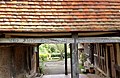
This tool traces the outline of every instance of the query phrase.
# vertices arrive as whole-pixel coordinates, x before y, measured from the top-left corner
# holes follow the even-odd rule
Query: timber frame
[[[78,56],[78,44],[83,43],[89,43],[91,46],[91,44],[95,44],[97,45],[96,43],[102,44],[111,43],[120,43],[120,37],[118,36],[113,36],[111,37],[107,36],[109,37],[104,36],[98,37],[100,36],[96,37],[98,36],[94,37],[95,36],[91,37],[93,36],[88,37],[90,36],[86,37],[88,36],[83,37],[85,36],[80,37],[79,35],[80,33],[79,34],[76,32],[75,32],[71,34],[71,37],[66,37],[68,36],[59,38],[56,36],[52,37],[50,36],[49,38],[49,36],[45,38],[41,37],[43,38],[39,37],[41,38],[33,38],[35,37],[31,38],[32,37],[28,38],[30,37],[26,38],[18,38],[10,36],[10,33],[9,36],[7,34],[5,38],[0,38],[0,42],[1,44],[5,44],[9,43],[10,45],[12,42],[12,46],[14,44],[31,44],[38,45],[42,43],[61,43],[65,44],[65,47],[67,43],[70,43],[71,45],[70,52],[71,50],[71,77],[74,78],[79,78],[78,63],[78,57],[75,56]],[[101,49],[99,47],[99,46],[95,48],[93,48],[91,47],[93,51],[92,51],[89,53],[91,57],[90,59],[92,59],[91,62],[93,63],[94,58],[93,60],[92,55],[94,55],[94,57],[95,57],[99,56],[102,61],[103,58],[105,58],[99,55],[100,53],[100,51],[98,51],[98,56],[97,54],[93,54],[97,48]],[[37,49],[36,56],[37,63],[36,66],[36,70],[38,73],[39,63],[39,55],[38,57],[39,53]],[[104,66],[100,68],[98,68],[96,69],[102,72],[101,68],[102,70],[103,68],[103,71],[109,68],[106,68],[104,67],[108,65],[105,65],[103,64]],[[69,74],[67,72],[67,60],[65,60],[65,75]],[[109,73],[105,74],[106,73],[106,71],[102,73],[104,74],[104,75],[109,76]],[[66,51],[66,46],[65,49]],[[110,70],[106,70],[108,71]]]
[[[1,59],[0,64],[0,76],[3,78],[23,78],[23,74],[28,73],[26,74],[31,75],[31,73],[36,73],[36,70],[38,73],[39,63],[39,54],[38,45],[44,43],[61,43],[65,44],[70,43],[71,53],[71,73],[72,71],[71,77],[74,78],[79,78],[78,69],[78,57],[76,57],[78,54],[78,44],[84,43],[82,44],[86,45],[84,46],[84,50],[89,57],[91,63],[93,63],[100,72],[108,77],[116,78],[120,78],[120,22],[120,0],[22,0],[16,1],[18,0],[1,0],[0,3],[0,53],[4,53],[0,55]],[[67,68],[67,66],[65,66],[65,70],[67,70]],[[28,46],[23,46],[23,45],[27,45]],[[37,50],[35,49],[37,46]],[[67,64],[67,60],[65,63]],[[65,74],[67,75],[67,71]],[[5,71],[5,73],[2,72]]]
[[[0,43],[35,43],[33,44],[38,43],[74,43],[74,38],[0,38]],[[79,43],[119,43],[120,41],[120,37],[84,37],[76,39],[76,42]]]
[[[86,44],[85,42],[84,47],[84,49],[88,49],[88,51],[85,50],[85,54],[86,53],[89,58],[90,56],[89,60],[91,63],[92,65],[93,63],[96,70],[96,73],[100,75],[101,75],[102,78],[106,77],[111,78],[119,78],[120,72],[119,68],[120,66],[119,61],[120,63],[119,59],[119,55],[120,51],[119,52],[120,44],[120,43],[92,43]],[[91,48],[86,48],[89,46]]]

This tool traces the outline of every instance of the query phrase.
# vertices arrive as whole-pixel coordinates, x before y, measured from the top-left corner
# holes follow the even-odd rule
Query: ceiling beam
[[[56,37],[56,38],[59,38],[59,37],[71,37],[71,33],[70,32],[69,33],[2,33],[5,34],[7,36],[7,38],[9,37],[9,38],[11,37],[11,38],[46,38],[47,37],[47,38],[54,37],[55,38]],[[81,32],[81,33],[78,33],[78,35],[79,37],[87,37],[87,36],[90,37],[90,36],[93,36],[96,37],[96,36],[100,36],[100,35],[116,34],[117,32]],[[10,36],[10,37],[9,36]]]
[[[74,43],[74,39],[72,38],[0,38],[0,43],[33,43],[31,44],[36,43]],[[83,38],[78,38],[77,41],[77,43],[120,43],[120,37],[81,37]]]

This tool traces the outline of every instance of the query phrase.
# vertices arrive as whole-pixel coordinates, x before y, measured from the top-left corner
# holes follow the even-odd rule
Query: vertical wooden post
[[[72,64],[71,62],[72,66],[71,78],[79,78],[79,73],[78,64],[79,66],[78,59],[78,45],[77,41],[78,35],[77,33],[73,33],[72,36],[73,40],[74,38],[74,43],[72,43]]]
[[[109,57],[108,59],[108,55],[109,51],[108,53],[109,49],[109,46],[106,46],[106,60],[107,72],[107,76],[110,77],[109,69],[108,64],[109,64],[108,61]]]
[[[72,62],[72,43],[70,43],[70,57],[71,69],[71,77],[73,77],[72,74],[73,76],[72,72],[73,74]]]
[[[120,59],[119,61],[120,57],[120,49],[119,45],[120,47],[119,43],[116,44],[117,54],[117,65],[120,65]]]
[[[43,43],[39,43],[41,44],[38,44],[38,55],[40,54],[39,50],[39,46]],[[39,69],[39,73],[41,74],[42,72],[41,71],[43,70]],[[39,66],[40,68],[40,63],[41,61],[39,59]],[[39,57],[40,56],[38,56],[38,57]]]
[[[112,76],[112,78],[116,78],[116,71],[114,65],[116,64],[115,61],[115,50],[114,46],[116,45],[112,44],[114,45],[111,45],[110,51],[111,61],[111,68],[112,72],[111,70]]]
[[[37,44],[36,49],[37,49],[36,54],[36,72],[38,73],[39,72],[38,67],[39,69],[39,51],[38,53],[39,49],[38,48],[39,46]]]
[[[27,46],[26,58],[27,62],[27,73],[30,73],[29,61],[29,46]]]
[[[15,54],[14,47],[10,47],[12,48],[11,57],[12,60],[11,63],[12,66],[11,67],[12,78],[16,78],[15,67]]]
[[[91,64],[94,64],[94,44],[91,43],[90,46],[90,55],[89,53],[90,57]]]
[[[67,44],[64,44],[65,54],[65,75],[68,75],[67,66]]]
[[[24,71],[25,69],[27,73],[28,72],[28,68],[27,57],[27,47],[26,45],[24,49],[26,50],[22,53],[24,53]]]

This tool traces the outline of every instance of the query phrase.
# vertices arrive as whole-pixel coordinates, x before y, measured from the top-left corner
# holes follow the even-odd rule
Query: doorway
[[[70,65],[71,67],[70,62],[70,49],[69,44],[64,45],[66,44],[41,44],[39,47],[39,53],[40,63],[41,73],[43,73],[45,75],[50,75],[61,74],[65,74],[66,72],[68,73],[72,72],[71,71]],[[67,54],[67,65],[66,62],[65,56],[66,56]],[[64,66],[68,65],[67,66],[67,67]],[[65,48],[66,46],[66,50]]]

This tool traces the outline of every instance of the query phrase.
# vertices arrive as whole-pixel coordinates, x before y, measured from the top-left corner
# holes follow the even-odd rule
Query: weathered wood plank
[[[78,38],[78,42],[81,43],[107,43],[120,42],[120,37],[85,37],[83,38]]]
[[[38,74],[39,72],[39,45],[37,45],[37,49],[36,56],[36,70]]]
[[[12,50],[11,55],[11,59],[12,59],[11,63],[12,67],[11,65],[12,77],[15,78],[16,77],[15,64],[15,51],[13,46],[12,49],[10,50]]]
[[[116,78],[116,71],[114,66],[115,64],[115,53],[114,55],[115,52],[114,47],[116,46],[112,45],[111,44],[110,52],[111,64],[111,70],[112,78]]]
[[[120,44],[118,43],[117,42],[116,47],[117,55],[116,53],[117,57],[117,64],[120,65],[120,47],[119,49]]]
[[[71,38],[0,38],[0,43],[73,43],[73,39]]]
[[[74,39],[72,38],[0,38],[0,43],[74,43]],[[76,41],[78,43],[116,43],[120,42],[120,37],[83,37],[81,38],[77,38]]]

